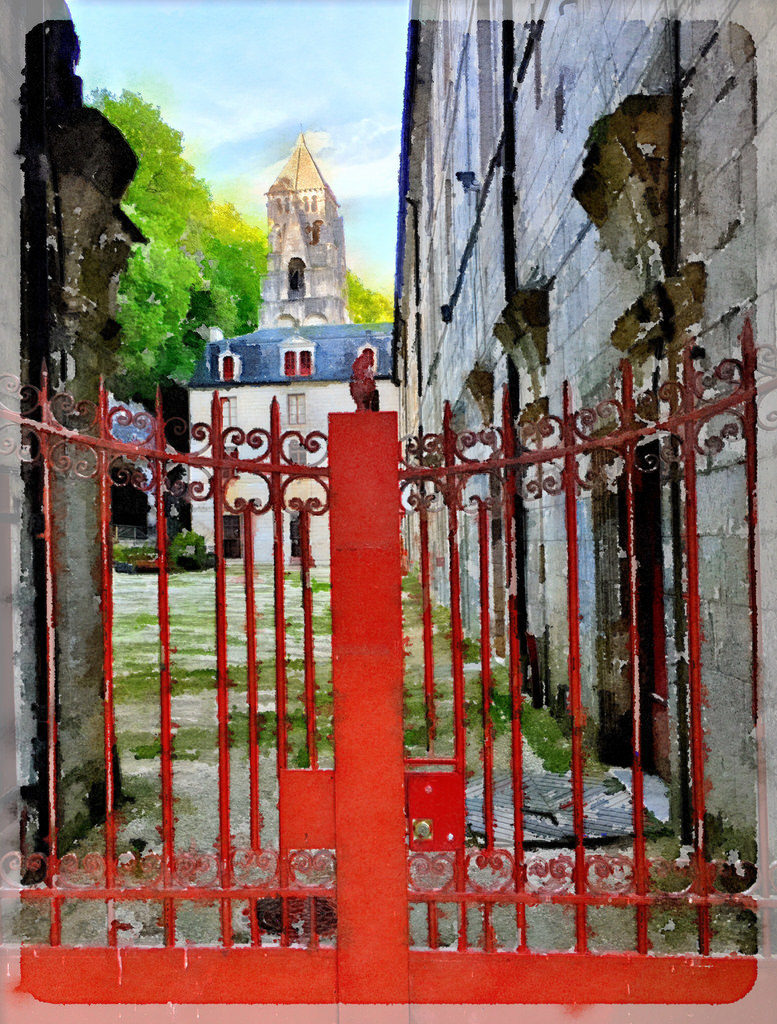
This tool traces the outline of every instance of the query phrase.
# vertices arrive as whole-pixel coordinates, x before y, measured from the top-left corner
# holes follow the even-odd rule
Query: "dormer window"
[[[283,374],[287,377],[308,377],[312,375],[314,367],[312,350],[306,349],[300,350],[288,350],[283,353]]]
[[[230,352],[219,354],[219,377],[222,381],[227,382],[237,381],[240,377],[241,365],[240,357]]]

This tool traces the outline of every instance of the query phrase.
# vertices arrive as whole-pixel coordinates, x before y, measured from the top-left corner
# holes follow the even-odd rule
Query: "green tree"
[[[140,161],[136,175],[122,205],[149,241],[136,247],[119,284],[119,309],[117,318],[122,328],[119,369],[109,384],[120,397],[152,402],[157,383],[186,383],[203,351],[208,327],[219,326],[228,336],[256,329],[267,250],[267,232],[246,222],[232,205],[214,203],[207,183],[197,177],[193,168],[183,157],[183,135],[165,123],[158,108],[126,90],[118,98],[101,90],[91,100],[124,135]]]
[[[368,288],[356,274],[349,270],[347,274],[347,306],[350,317],[354,323],[381,323],[393,321],[394,313],[393,298],[377,291]]]

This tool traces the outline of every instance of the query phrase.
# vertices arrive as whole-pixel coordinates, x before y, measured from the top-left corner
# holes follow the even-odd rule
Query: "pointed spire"
[[[286,164],[271,187],[269,191],[287,190],[296,191],[329,188],[313,158],[309,150],[303,133],[300,132],[293,150]]]

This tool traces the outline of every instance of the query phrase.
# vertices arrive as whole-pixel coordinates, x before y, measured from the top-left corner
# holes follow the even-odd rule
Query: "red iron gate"
[[[750,613],[753,715],[757,715],[755,348],[747,322],[741,356],[702,374],[686,350],[679,379],[636,395],[630,365],[624,363],[619,393],[593,410],[575,411],[565,385],[562,416],[513,417],[506,400],[500,427],[456,433],[448,408],[442,432],[409,440],[398,460],[395,415],[367,412],[331,415],[329,437],[282,430],[277,402],[268,428],[223,427],[221,398],[214,396],[211,423],[193,426],[189,453],[169,444],[182,425],[110,405],[104,390],[94,409],[42,387],[18,389],[20,408],[1,412],[29,473],[39,473],[45,557],[48,830],[37,849],[4,856],[2,897],[17,913],[24,989],[43,999],[67,1002],[602,1002],[735,1000],[756,978],[752,947],[759,884],[752,863],[718,856],[708,836],[706,745],[715,739],[704,717],[697,462],[728,450],[745,475],[747,544],[742,574]],[[61,745],[78,741],[58,720],[56,494],[72,478],[97,489],[103,653],[105,821],[67,851],[59,847]],[[687,666],[687,710],[674,713],[689,739],[676,760],[688,777],[690,844],[670,857],[672,821],[657,832],[646,810],[640,576],[635,510],[638,479],[650,473],[680,496],[681,533],[678,647]],[[114,573],[111,495],[116,486],[148,493],[155,510],[155,558],[150,559],[156,603],[159,843],[132,844],[116,771],[131,744],[123,703],[115,617],[129,585]],[[613,796],[612,766],[596,758],[585,706],[591,692],[581,627],[587,613],[581,572],[586,494],[593,503],[621,502],[628,693],[628,784],[615,792],[621,825],[602,827],[593,810]],[[196,670],[185,668],[177,606],[185,586],[173,573],[169,524],[174,501],[204,503],[212,512],[212,589],[214,664],[204,694],[212,706],[217,804],[210,850],[182,809],[178,790],[187,779],[180,716],[194,701]],[[525,507],[536,500],[564,553],[566,687],[541,686],[555,654],[527,629],[533,621],[521,551],[531,534]],[[238,517],[243,554],[239,575],[225,555],[224,516]],[[329,519],[330,580],[313,558],[314,521]],[[299,573],[286,564],[284,542],[290,513],[299,516]],[[263,571],[253,542],[265,525],[271,540],[272,562]],[[331,586],[331,652],[321,597]],[[48,919],[45,942],[30,924],[30,913]],[[676,946],[656,950],[669,919]],[[188,775],[207,776],[207,757]]]

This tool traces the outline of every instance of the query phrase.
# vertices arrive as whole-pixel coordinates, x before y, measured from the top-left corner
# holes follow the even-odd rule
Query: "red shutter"
[[[229,355],[223,357],[222,366],[222,379],[226,381],[230,381],[234,379],[234,358]]]
[[[312,353],[309,351],[302,351],[300,354],[300,367],[299,372],[301,376],[310,376],[312,373]]]
[[[287,351],[284,356],[284,372],[286,376],[292,377],[297,375],[296,358],[296,353],[292,351]]]

